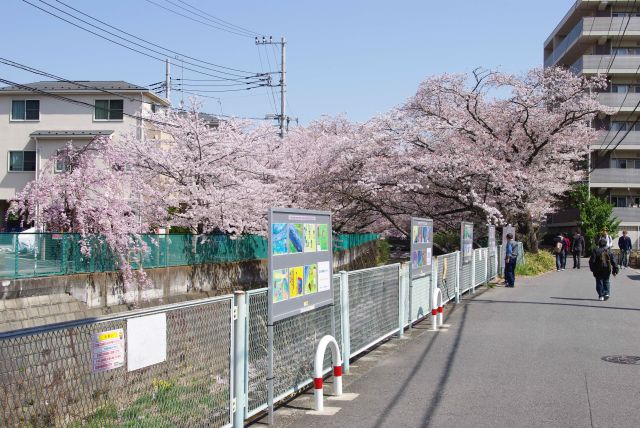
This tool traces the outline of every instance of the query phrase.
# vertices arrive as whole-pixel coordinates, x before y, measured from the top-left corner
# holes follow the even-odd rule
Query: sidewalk
[[[598,301],[593,278],[587,269],[583,269],[554,272],[535,278],[518,279],[514,290],[501,287],[478,292],[474,298],[468,297],[457,307],[449,303],[446,323],[452,324],[448,331],[430,332],[428,322],[419,324],[407,340],[392,340],[378,350],[355,362],[352,374],[345,377],[345,392],[360,394],[352,401],[326,401],[325,406],[341,407],[334,416],[310,416],[305,412],[312,407],[311,391],[276,412],[278,426],[335,427],[501,427],[563,426],[580,427],[640,426],[640,364],[623,365],[604,361],[603,356],[640,356],[640,273],[627,268],[613,281],[611,299],[605,302]],[[329,385],[324,394],[332,392]]]

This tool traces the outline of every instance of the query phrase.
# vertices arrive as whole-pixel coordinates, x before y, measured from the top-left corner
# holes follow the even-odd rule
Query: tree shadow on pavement
[[[640,308],[616,307],[612,306],[608,306],[606,302],[597,302],[601,305],[573,304],[566,303],[546,302],[523,301],[495,300],[473,300],[468,303],[475,304],[479,303],[490,304],[494,303],[497,304],[507,303],[510,304],[519,304],[542,305],[548,305],[563,306],[578,307],[600,309],[616,310],[635,311],[640,311]],[[575,298],[570,300],[576,300]]]

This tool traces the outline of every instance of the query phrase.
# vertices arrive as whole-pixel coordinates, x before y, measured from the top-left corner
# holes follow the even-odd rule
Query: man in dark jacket
[[[624,270],[627,268],[629,263],[629,255],[632,248],[632,243],[627,231],[623,229],[623,235],[618,239],[618,244],[620,251],[620,264]]]
[[[608,300],[610,296],[610,277],[612,273],[615,278],[618,272],[618,266],[615,261],[613,256],[607,246],[607,238],[601,238],[598,243],[598,248],[595,248],[592,252],[589,262],[590,269],[596,280],[596,289],[600,301]]]
[[[573,237],[573,241],[571,247],[571,251],[573,255],[573,269],[580,269],[580,260],[585,250],[585,242],[583,236],[577,230]]]

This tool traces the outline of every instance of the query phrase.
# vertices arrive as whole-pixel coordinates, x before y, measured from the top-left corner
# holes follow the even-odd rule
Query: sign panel
[[[123,366],[125,357],[125,350],[124,329],[116,329],[114,330],[106,331],[93,334],[91,342],[92,368],[93,372],[101,372],[111,370]]]
[[[166,361],[166,313],[151,315],[133,318],[127,320],[127,371],[132,371]]]
[[[513,237],[514,242],[516,239],[515,231],[515,227],[509,224],[509,225],[503,227],[502,232],[502,245],[505,246],[507,241],[506,236],[507,234],[511,234]]]
[[[461,222],[461,239],[460,243],[462,262],[463,264],[467,264],[472,262],[473,250],[473,223],[469,222]]]
[[[269,213],[269,279],[268,298],[271,311],[271,323],[280,320],[333,303],[332,281],[333,273],[332,228],[330,212],[272,208]]]
[[[495,225],[488,225],[488,251],[490,256],[495,255],[497,250],[496,243],[496,229]]]
[[[433,222],[431,219],[411,217],[411,243],[410,247],[411,251],[411,278],[414,279],[431,275],[432,267],[433,239]]]

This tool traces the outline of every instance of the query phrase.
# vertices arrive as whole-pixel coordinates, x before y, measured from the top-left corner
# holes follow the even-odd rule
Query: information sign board
[[[272,208],[269,213],[269,279],[268,298],[270,307],[271,323],[333,303],[332,279],[333,273],[332,228],[330,212]]]
[[[473,250],[473,223],[469,222],[462,222],[461,225],[460,245],[462,262],[464,264],[468,264],[472,262]]]
[[[410,246],[411,252],[410,256],[411,260],[411,278],[415,279],[431,275],[432,269],[433,237],[433,220],[424,218],[411,217],[411,242]]]
[[[488,225],[488,247],[489,255],[491,256],[496,254],[497,247],[496,246],[496,229],[495,225]]]
[[[111,370],[123,366],[125,358],[125,347],[124,330],[121,328],[92,334],[91,346],[92,364],[93,372],[101,372]]]

